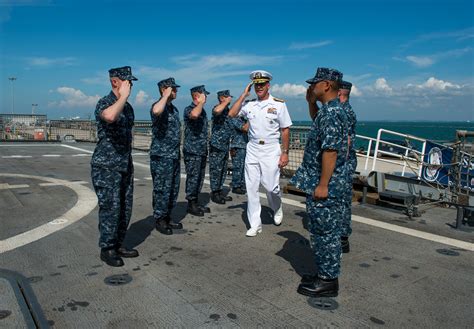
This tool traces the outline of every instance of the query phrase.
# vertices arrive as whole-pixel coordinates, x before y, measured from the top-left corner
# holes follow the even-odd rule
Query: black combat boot
[[[156,221],[156,230],[165,235],[172,235],[173,233],[172,229],[168,222],[167,223],[166,217],[161,217],[163,218],[158,218]]]
[[[211,211],[209,207],[202,205],[198,205],[198,206],[203,212],[204,213],[211,213]]]
[[[316,276],[316,279],[310,282],[300,283],[298,287],[297,292],[303,295],[316,298],[317,297],[336,297],[338,294],[339,285],[338,284],[338,278],[327,280],[322,279]]]
[[[219,193],[222,199],[224,199],[227,203],[227,201],[231,201],[233,200],[231,196],[225,195],[223,191],[221,191],[223,190],[219,191]]]
[[[114,248],[102,248],[100,254],[100,259],[106,263],[108,265],[114,267],[120,267],[124,265],[124,263],[121,257],[119,256]]]
[[[211,192],[211,200],[216,203],[221,204],[225,204],[226,202],[222,197],[218,190],[215,192]]]
[[[172,229],[183,229],[183,227],[182,223],[176,223],[172,221],[171,222],[171,218],[168,214],[165,218],[165,220]]]
[[[232,193],[242,195],[246,194],[246,191],[240,187],[237,187],[232,189]]]
[[[203,209],[200,208],[197,202],[197,200],[189,200],[188,203],[187,212],[193,215],[201,217],[204,216],[204,212]]]
[[[341,237],[341,245],[342,253],[349,253],[350,251],[350,246],[349,242],[348,237]]]
[[[317,279],[317,274],[312,274],[306,273],[308,274],[303,274],[302,278],[300,282],[300,283],[305,284],[311,283],[312,282]]]
[[[116,250],[118,256],[126,258],[134,258],[139,256],[139,254],[137,250],[135,249],[130,249],[123,247],[117,247]]]

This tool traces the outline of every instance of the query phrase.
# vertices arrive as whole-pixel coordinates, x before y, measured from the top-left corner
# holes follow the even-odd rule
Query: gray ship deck
[[[28,310],[17,301],[22,298],[13,292],[12,282],[6,279],[6,270],[20,274],[26,278],[31,290],[25,289],[23,293],[28,300],[33,293],[47,323],[57,328],[231,327],[354,327],[469,328],[474,321],[471,302],[474,289],[474,234],[468,230],[455,230],[448,225],[454,223],[456,214],[453,209],[433,208],[414,220],[408,220],[402,213],[373,206],[354,204],[354,219],[350,253],[343,255],[339,297],[332,299],[309,299],[295,292],[302,274],[314,270],[309,246],[303,197],[284,194],[284,219],[281,227],[274,226],[266,202],[262,200],[263,233],[254,238],[246,238],[245,196],[230,195],[235,199],[223,206],[209,203],[212,213],[200,218],[185,214],[184,178],[177,208],[173,214],[174,220],[184,223],[184,229],[171,236],[164,236],[155,231],[152,217],[151,196],[152,185],[146,153],[136,151],[134,209],[126,244],[139,250],[140,257],[126,260],[123,268],[108,267],[99,260],[96,199],[90,183],[90,155],[94,144],[16,144],[2,143],[0,147],[0,293],[0,328],[23,327],[28,324]],[[208,201],[209,184],[204,184],[202,201]]]

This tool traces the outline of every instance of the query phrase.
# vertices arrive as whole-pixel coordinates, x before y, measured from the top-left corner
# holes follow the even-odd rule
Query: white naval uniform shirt
[[[263,140],[265,143],[278,142],[280,135],[280,129],[290,127],[292,123],[288,110],[284,102],[275,100],[271,94],[268,99],[263,101],[255,100],[248,101],[243,105],[239,114],[241,116],[246,117],[249,122],[249,128],[248,135],[250,141],[256,141]]]

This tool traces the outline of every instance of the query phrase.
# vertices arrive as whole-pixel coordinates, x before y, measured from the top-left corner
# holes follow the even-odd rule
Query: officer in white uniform
[[[250,225],[246,235],[250,237],[262,232],[261,209],[259,190],[260,183],[266,189],[269,206],[274,212],[274,221],[276,225],[280,225],[283,218],[283,214],[281,202],[280,177],[280,169],[288,165],[289,139],[289,128],[292,124],[285,102],[272,96],[269,92],[272,75],[268,72],[258,69],[250,74],[251,82],[233,105],[229,112],[229,116],[234,117],[238,115],[247,118],[249,125],[247,151],[245,162],[245,179],[248,197],[247,215]],[[257,99],[245,100],[249,95],[253,83]],[[281,137],[281,148],[280,145],[280,135]]]

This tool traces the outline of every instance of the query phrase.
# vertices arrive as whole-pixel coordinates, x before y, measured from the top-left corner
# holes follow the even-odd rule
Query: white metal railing
[[[359,164],[358,168],[367,172],[377,170],[387,172],[392,172],[394,167],[401,168],[402,177],[406,174],[409,167],[419,178],[422,172],[423,159],[426,147],[426,139],[385,129],[379,129],[376,138],[356,134],[356,139],[363,140],[363,150],[357,152],[357,157],[365,159],[363,167]],[[76,139],[96,142],[95,122],[88,120],[51,120],[46,124],[46,118],[38,125],[38,118],[14,118],[0,116],[2,119],[0,132],[4,133],[1,139],[6,139],[12,135],[11,131],[22,132],[21,138],[33,138],[33,133],[27,135],[23,128],[28,122],[28,128],[33,132],[37,128],[42,128],[45,133],[44,140],[60,140],[65,135],[73,135]],[[296,170],[301,164],[308,135],[311,127],[307,126],[293,126],[290,131],[290,162],[286,169]],[[145,150],[149,148],[151,140],[151,121],[135,121],[133,146]],[[389,137],[402,138],[407,144],[401,145]],[[395,148],[396,152],[387,151],[387,145]],[[13,125],[10,122],[19,122],[20,119],[26,123]],[[413,141],[417,147],[412,146]]]
[[[379,129],[377,135],[376,139],[364,136],[357,136],[370,141],[366,155],[365,171],[366,169],[367,171],[369,159],[372,159],[372,171],[376,170],[377,162],[391,163],[402,167],[401,175],[405,176],[407,166],[416,171],[417,177],[421,177],[424,153],[426,148],[426,139],[411,135],[384,129]],[[406,141],[406,145],[396,143],[382,139],[382,134],[393,136],[402,137]],[[400,154],[399,152],[393,152],[381,149],[381,144],[395,147],[398,150],[403,150],[404,154]],[[416,149],[411,142],[415,141],[421,143],[421,149]],[[402,160],[402,162],[380,157],[379,154]],[[375,146],[372,157],[370,156],[372,149],[372,145],[375,140]],[[413,164],[416,168],[411,168]]]

